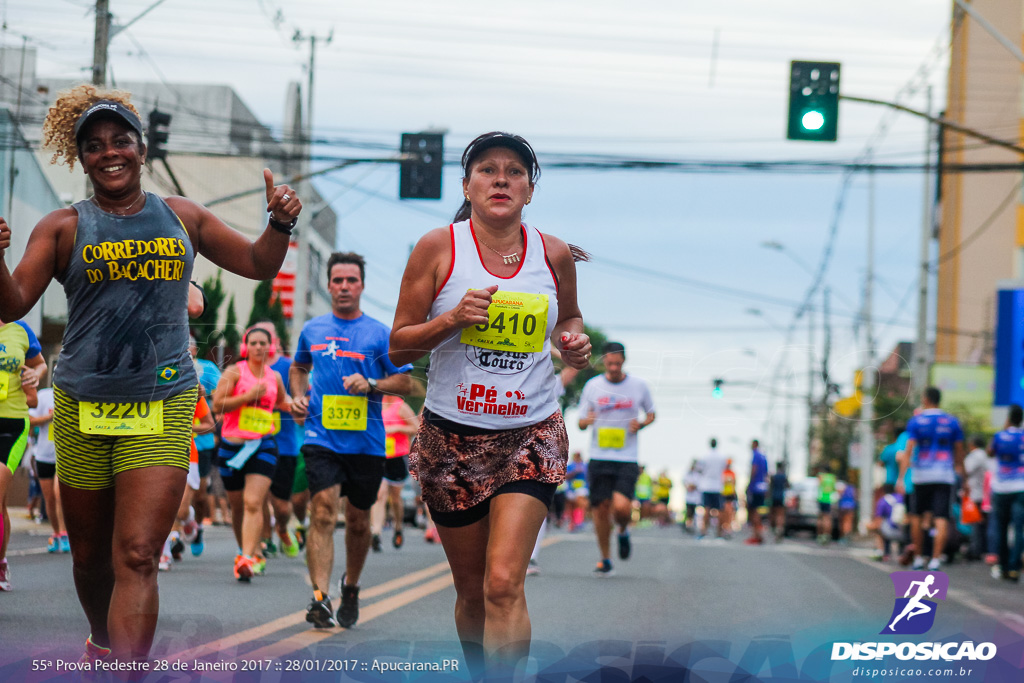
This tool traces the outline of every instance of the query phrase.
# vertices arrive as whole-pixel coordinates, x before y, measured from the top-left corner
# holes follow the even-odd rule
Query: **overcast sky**
[[[543,162],[569,153],[691,160],[855,160],[871,141],[877,161],[919,164],[925,135],[921,122],[860,104],[842,104],[838,144],[785,142],[785,121],[790,59],[842,62],[842,92],[925,108],[922,85],[933,85],[936,111],[944,100],[951,5],[947,0],[833,1],[536,0],[491,4],[461,0],[346,2],[335,0],[166,0],[111,42],[110,63],[115,80],[228,84],[269,126],[280,126],[287,82],[306,79],[309,42],[293,43],[294,33],[319,36],[317,56],[314,126],[323,154],[344,154],[343,140],[397,146],[401,132],[443,127],[450,159],[476,134],[497,128],[520,133],[533,143]],[[641,436],[641,460],[679,474],[713,434],[746,463],[746,444],[756,435],[768,442],[772,460],[782,455],[778,432],[766,429],[768,386],[796,307],[812,280],[801,264],[817,269],[833,223],[839,227],[826,280],[832,291],[832,371],[848,393],[859,354],[853,332],[865,274],[868,181],[863,175],[852,178],[837,215],[842,175],[716,172],[588,171],[547,168],[526,221],[592,251],[595,263],[579,265],[580,300],[586,321],[628,344],[627,369],[654,384],[659,420]],[[448,223],[461,195],[458,169],[446,170],[443,201],[398,202],[395,166],[373,165],[350,168],[317,183],[340,215],[339,246],[364,252],[369,260],[366,312],[389,322],[410,245],[428,229]],[[881,355],[912,334],[916,303],[912,298],[923,182],[915,173],[876,176],[877,276],[874,308]],[[20,45],[24,34],[37,49],[41,75],[88,79],[94,20],[87,0],[6,0],[4,45]],[[788,355],[793,382],[778,389],[795,395],[807,391],[807,332],[803,323]],[[802,399],[793,399],[793,461],[802,468],[806,412]],[[150,0],[110,0],[117,22],[126,23],[154,3]],[[719,402],[710,398],[711,379],[720,375],[737,382]],[[789,255],[761,247],[766,240],[783,243]],[[784,402],[778,404],[772,421],[785,419]],[[993,93],[993,106],[1016,106]],[[573,444],[584,444],[580,431],[570,428]]]

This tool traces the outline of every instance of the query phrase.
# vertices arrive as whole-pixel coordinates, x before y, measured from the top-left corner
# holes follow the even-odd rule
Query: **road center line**
[[[305,622],[306,611],[302,610],[279,618],[262,625],[167,656],[166,660],[196,660],[226,650],[230,650],[251,641],[266,637],[276,632]],[[374,598],[423,580],[441,572],[449,571],[448,562],[442,562],[366,589],[362,594],[362,598]],[[371,605],[364,609],[368,610],[374,606]],[[329,634],[333,631],[325,631]]]
[[[206,657],[221,652],[233,650],[246,643],[269,636],[276,632],[304,623],[306,611],[303,610],[274,620],[262,625],[164,657],[168,661],[190,661]],[[448,573],[426,584],[361,608],[360,624],[443,589],[452,583],[452,576]],[[445,561],[366,589],[360,593],[362,599],[371,599],[401,589],[440,573],[450,571],[449,564]],[[283,651],[284,655],[341,632],[332,629],[318,630],[312,629],[281,641],[281,644],[299,639],[301,643]],[[542,543],[542,548],[569,539],[565,536],[549,536]],[[246,656],[256,659],[268,657],[255,657],[257,653],[267,651],[275,646],[270,645]]]

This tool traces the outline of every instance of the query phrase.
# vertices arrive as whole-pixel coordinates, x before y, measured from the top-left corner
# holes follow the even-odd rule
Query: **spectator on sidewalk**
[[[985,553],[986,547],[986,537],[988,522],[988,514],[984,510],[982,504],[984,493],[984,481],[989,461],[985,438],[975,435],[972,439],[972,449],[965,457],[964,465],[966,473],[966,480],[965,484],[969,498],[977,505],[982,514],[982,519],[971,526],[970,542],[966,556],[966,560],[973,561],[980,560]]]

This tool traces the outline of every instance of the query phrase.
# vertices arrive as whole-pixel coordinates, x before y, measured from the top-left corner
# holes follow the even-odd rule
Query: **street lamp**
[[[760,309],[751,307],[752,308],[747,308],[745,312],[749,315],[761,318],[772,328],[784,335],[788,334],[788,331],[781,325],[768,316]]]
[[[783,244],[775,240],[769,240],[761,243],[760,247],[783,253],[792,260],[802,269],[809,274],[815,276],[815,271],[809,265],[798,257],[788,248]]]

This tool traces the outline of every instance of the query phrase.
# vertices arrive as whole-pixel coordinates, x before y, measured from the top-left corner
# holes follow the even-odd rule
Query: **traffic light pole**
[[[925,112],[920,111],[892,102],[881,100],[844,95],[839,95],[840,100],[885,106],[900,111],[914,115],[955,131],[995,146],[1001,147],[1024,155],[1024,147],[1018,144],[996,138],[942,117],[937,117]]]

